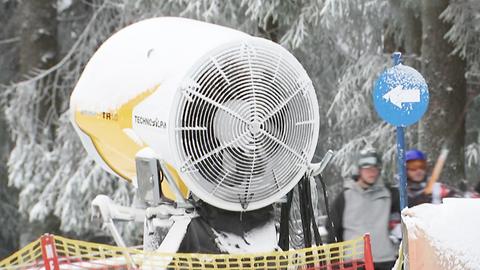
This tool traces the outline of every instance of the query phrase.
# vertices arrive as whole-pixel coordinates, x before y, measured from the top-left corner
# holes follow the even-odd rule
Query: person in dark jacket
[[[443,198],[454,196],[453,191],[445,185],[437,182],[433,186],[432,192],[428,195],[425,191],[427,184],[427,159],[425,154],[421,151],[414,149],[412,149],[406,152],[407,181],[408,208],[424,203],[432,203],[437,204],[441,203]]]
[[[389,221],[392,211],[399,212],[398,199],[398,193],[395,195],[388,189],[380,178],[381,159],[374,149],[365,149],[359,152],[356,167],[359,173],[354,173],[353,180],[349,180],[345,181],[343,190],[336,198],[333,204],[332,215],[332,219],[333,227],[328,225],[329,233],[329,242],[335,242],[351,240],[363,235],[370,232],[373,258],[376,269],[392,269],[396,258],[397,251],[395,244],[390,240]]]

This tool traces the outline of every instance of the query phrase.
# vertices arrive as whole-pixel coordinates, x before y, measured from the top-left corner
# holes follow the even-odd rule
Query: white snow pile
[[[480,269],[480,199],[471,199],[450,198],[444,199],[443,204],[424,204],[402,211],[402,218],[407,229],[410,245],[410,240],[414,241],[420,238],[426,239],[433,252],[438,260],[437,263],[446,269],[454,270],[459,269]]]

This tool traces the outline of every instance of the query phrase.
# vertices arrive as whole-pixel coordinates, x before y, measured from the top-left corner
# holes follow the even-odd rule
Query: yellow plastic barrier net
[[[285,251],[278,251],[266,253],[244,254],[196,254],[149,252],[132,248],[126,248],[69,239],[60,236],[46,235],[33,242],[4,260],[0,261],[0,269],[139,269],[190,269],[194,270],[207,269],[316,269],[334,270],[339,269],[373,269],[368,236],[361,237],[349,241],[302,249]]]
[[[37,269],[34,267],[43,264],[41,247],[40,238],[39,240],[34,241],[15,253],[1,261],[0,262],[0,269]]]

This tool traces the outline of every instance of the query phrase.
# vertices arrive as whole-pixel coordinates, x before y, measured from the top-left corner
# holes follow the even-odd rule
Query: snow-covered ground
[[[244,235],[243,237],[235,234],[222,232],[214,232],[217,237],[216,242],[220,249],[225,252],[232,254],[248,253],[265,252],[270,252],[275,250],[278,248],[277,243],[276,233],[274,221],[267,223],[260,227],[253,229]]]
[[[402,217],[408,233],[408,252],[410,269],[413,270],[417,269],[454,270],[480,269],[480,199],[471,199],[450,198],[444,199],[443,204],[423,204],[409,209],[405,209],[402,213]]]

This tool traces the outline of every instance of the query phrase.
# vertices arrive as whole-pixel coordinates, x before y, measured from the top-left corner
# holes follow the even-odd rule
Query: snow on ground
[[[216,242],[220,249],[225,252],[232,254],[246,253],[269,252],[274,251],[278,247],[277,243],[275,225],[273,221],[267,223],[263,226],[253,229],[245,234],[244,237],[230,233],[221,232],[213,231],[217,237]]]
[[[438,266],[451,270],[479,269],[480,265],[480,199],[470,199],[450,198],[444,199],[443,204],[434,205],[432,204],[424,204],[402,211],[402,217],[408,232],[409,246],[415,245],[419,254],[432,254],[437,261]],[[425,245],[419,245],[414,242],[423,241],[429,242]],[[431,247],[431,250],[419,253],[424,247]],[[425,260],[428,258],[416,258]]]

